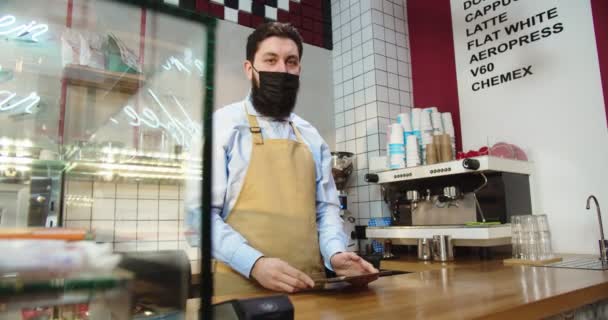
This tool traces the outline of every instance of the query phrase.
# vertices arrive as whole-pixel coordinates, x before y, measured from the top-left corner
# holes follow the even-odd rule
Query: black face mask
[[[252,102],[255,108],[261,115],[278,119],[287,119],[295,107],[299,85],[299,76],[284,72],[272,72],[258,71],[254,68],[259,76],[259,85],[252,77]]]

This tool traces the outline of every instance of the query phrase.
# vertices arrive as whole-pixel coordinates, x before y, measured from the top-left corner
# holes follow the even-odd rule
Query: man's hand
[[[283,260],[276,258],[270,258],[262,257],[256,261],[250,275],[264,287],[271,290],[282,292],[293,293],[297,291],[314,287],[314,281],[307,275],[291,266]]]
[[[351,252],[342,252],[338,253],[331,257],[331,264],[334,271],[338,276],[354,276],[373,273],[378,273],[380,270],[375,269],[371,264],[360,257],[356,254]]]

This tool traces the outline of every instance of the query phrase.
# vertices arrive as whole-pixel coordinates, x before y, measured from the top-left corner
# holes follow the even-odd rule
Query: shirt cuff
[[[331,257],[332,257],[337,253],[346,251],[346,249],[344,245],[341,241],[337,240],[332,240],[334,241],[329,242],[325,248],[325,253],[324,257],[325,267],[330,270],[334,271],[331,265]]]
[[[250,278],[251,270],[256,261],[264,255],[257,250],[245,243],[243,243],[235,252],[230,262],[230,266],[235,270],[247,278]]]

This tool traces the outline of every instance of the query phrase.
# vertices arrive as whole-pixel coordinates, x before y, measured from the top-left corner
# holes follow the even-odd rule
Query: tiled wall
[[[386,154],[386,125],[396,121],[397,114],[408,111],[412,107],[411,70],[407,22],[406,17],[406,0],[334,0],[332,4],[332,23],[334,44],[333,53],[334,106],[336,133],[336,150],[356,153],[355,169],[348,187],[348,208],[358,219],[358,224],[367,225],[368,219],[374,217],[389,216],[389,209],[381,199],[380,187],[376,185],[368,185],[363,178],[368,171],[369,158]]]
[[[184,195],[185,191],[183,185],[177,184],[142,183],[113,183],[85,181],[67,179],[65,185],[64,226],[92,229],[96,232],[96,241],[112,243],[115,251],[123,252],[136,251],[149,251],[183,249],[189,256],[193,270],[198,270],[199,262],[199,253],[197,248],[190,247],[183,236],[184,206]]]
[[[203,12],[216,18],[234,22],[244,26],[253,28],[266,21],[272,21],[289,22],[298,28],[305,42],[309,44],[329,49],[332,47],[331,17],[330,10],[330,0],[162,0],[166,3],[177,5],[183,8]]]

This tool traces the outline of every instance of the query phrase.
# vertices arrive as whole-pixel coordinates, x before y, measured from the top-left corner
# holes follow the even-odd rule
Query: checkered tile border
[[[254,28],[260,24],[269,21],[290,22],[297,27],[306,43],[332,50],[331,4],[329,0],[162,0],[166,3],[176,5],[186,9],[205,13],[220,19],[234,22],[244,26]]]

